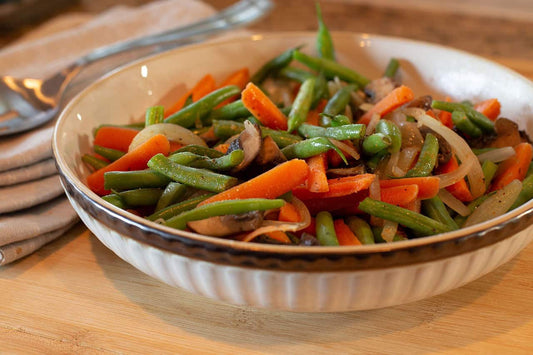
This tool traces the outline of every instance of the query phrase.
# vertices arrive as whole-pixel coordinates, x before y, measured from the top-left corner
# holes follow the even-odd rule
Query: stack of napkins
[[[52,155],[51,144],[53,129],[53,121],[32,131],[8,137],[0,137],[0,265],[4,265],[29,254],[62,235],[78,221],[77,216],[63,193]],[[160,32],[197,21],[215,13],[212,8],[198,1],[192,0],[160,0],[138,8],[115,7],[94,18],[85,15],[75,14],[66,15],[44,25],[12,45],[0,50],[0,74],[21,77],[45,78],[55,73],[93,49],[116,42]]]

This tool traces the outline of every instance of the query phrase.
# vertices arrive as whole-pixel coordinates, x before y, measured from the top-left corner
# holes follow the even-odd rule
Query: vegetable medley
[[[181,230],[244,241],[298,245],[354,245],[390,242],[447,232],[488,220],[519,206],[533,198],[532,147],[526,135],[509,119],[500,117],[500,104],[496,97],[480,102],[453,101],[449,98],[435,99],[428,95],[417,97],[411,89],[400,82],[400,60],[392,58],[381,77],[370,79],[336,61],[334,44],[318,10],[318,29],[315,56],[304,53],[302,47],[290,48],[265,64],[251,76],[247,67],[239,69],[217,84],[213,76],[208,74],[170,107],[156,106],[147,108],[144,122],[125,126],[103,125],[95,129],[94,152],[81,158],[94,170],[87,178],[89,188],[110,203],[153,221]]]

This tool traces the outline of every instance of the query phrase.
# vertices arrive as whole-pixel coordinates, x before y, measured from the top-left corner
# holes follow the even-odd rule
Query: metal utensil
[[[102,59],[118,54],[141,48],[154,48],[148,54],[163,50],[168,48],[200,41],[214,34],[247,24],[263,16],[272,8],[271,0],[242,0],[237,3],[202,21],[165,32],[100,48],[80,58],[75,62],[60,72],[44,80],[28,78],[16,78],[9,76],[0,77],[0,121],[0,136],[26,131],[51,120],[59,110],[62,97],[68,85],[81,70],[91,64]]]

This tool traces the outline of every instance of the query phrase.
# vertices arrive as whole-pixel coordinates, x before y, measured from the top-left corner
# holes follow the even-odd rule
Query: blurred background
[[[320,0],[326,24],[333,30],[352,31],[397,36],[447,45],[487,57],[498,58],[516,59],[516,65],[520,66],[520,59],[533,59],[533,0],[346,0]],[[139,6],[156,0],[0,0],[0,48],[22,39],[33,29],[53,19],[57,20],[64,16],[77,15],[82,22],[84,16],[89,18],[116,5]],[[273,0],[275,7],[269,16],[249,27],[255,31],[288,30],[315,30],[316,24],[314,0]],[[236,1],[228,0],[204,0],[204,2],[218,9],[223,8]]]

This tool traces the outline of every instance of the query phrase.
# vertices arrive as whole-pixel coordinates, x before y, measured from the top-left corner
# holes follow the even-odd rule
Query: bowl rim
[[[383,255],[401,251],[406,251],[430,247],[437,248],[445,244],[458,244],[462,241],[477,239],[490,234],[496,234],[508,225],[521,225],[516,232],[526,228],[533,220],[533,200],[501,216],[479,224],[442,234],[396,242],[370,245],[334,247],[322,246],[292,246],[251,243],[200,235],[195,233],[180,231],[155,223],[120,209],[104,200],[88,189],[65,163],[59,150],[60,128],[79,100],[119,73],[167,56],[174,56],[186,51],[194,51],[200,48],[217,47],[237,42],[253,42],[276,39],[282,37],[305,37],[316,36],[314,31],[280,31],[278,32],[260,33],[186,46],[169,50],[131,62],[105,74],[74,97],[61,112],[54,128],[52,149],[64,189],[86,208],[92,216],[100,220],[109,227],[128,233],[132,233],[132,227],[149,234],[148,238],[133,232],[134,238],[147,244],[184,255],[182,247],[176,248],[172,247],[172,242],[179,242],[186,246],[203,247],[209,250],[230,251],[232,255],[251,253],[260,255],[264,258],[288,257],[316,260],[321,257],[329,257],[333,259],[341,257],[354,257],[361,259],[373,254]],[[496,67],[519,80],[525,81],[533,89],[533,83],[522,75],[500,64],[465,51],[437,44],[398,37],[343,31],[332,32],[333,37],[344,37],[359,38],[371,41],[392,41],[396,43],[436,48],[455,54],[484,62]],[[491,243],[476,242],[476,247],[465,248],[462,252],[467,252],[513,235],[496,237]],[[438,257],[416,259],[420,262],[434,260]],[[120,223],[125,223],[129,227],[120,229]],[[102,218],[104,214],[113,217],[110,219]],[[224,262],[223,260],[207,258],[217,262]],[[445,253],[440,257],[445,257],[453,254]],[[204,259],[204,255],[191,256]],[[155,238],[163,238],[158,243]]]

